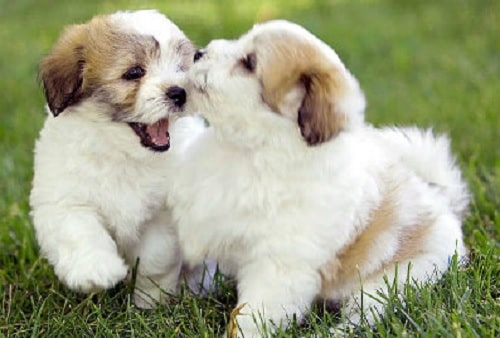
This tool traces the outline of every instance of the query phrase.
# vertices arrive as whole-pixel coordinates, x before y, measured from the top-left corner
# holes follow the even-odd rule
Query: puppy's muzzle
[[[186,100],[186,92],[183,88],[176,86],[171,86],[173,87],[169,87],[166,93],[167,98],[177,107],[180,108],[185,104]]]

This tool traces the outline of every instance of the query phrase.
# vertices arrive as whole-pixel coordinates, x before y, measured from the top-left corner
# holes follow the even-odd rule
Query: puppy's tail
[[[401,160],[408,168],[412,170],[425,181],[431,185],[438,187],[448,200],[453,211],[457,216],[462,217],[467,213],[470,196],[469,191],[454,157],[451,152],[449,138],[445,135],[435,135],[430,129],[426,130],[419,129],[415,127],[407,128],[391,128],[383,129],[382,133],[385,136],[401,155]]]

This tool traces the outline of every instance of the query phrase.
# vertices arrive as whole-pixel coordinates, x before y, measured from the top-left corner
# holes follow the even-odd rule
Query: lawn
[[[469,216],[464,225],[465,240],[471,251],[470,265],[462,268],[453,263],[449,272],[437,285],[404,288],[405,302],[390,296],[387,315],[372,328],[361,326],[351,333],[354,337],[500,337],[499,232],[500,198],[500,2],[492,0],[445,0],[437,1],[375,0],[353,1],[344,0],[204,1],[110,1],[0,0],[0,337],[54,336],[69,337],[157,337],[215,337],[222,332],[235,298],[234,286],[226,282],[212,298],[199,299],[184,292],[157,310],[140,311],[131,304],[130,285],[122,284],[104,293],[89,295],[75,294],[60,284],[46,261],[40,258],[29,215],[28,198],[32,173],[32,148],[44,118],[42,92],[37,79],[37,63],[48,51],[65,25],[85,21],[96,14],[112,12],[119,9],[157,8],[168,15],[201,47],[213,38],[233,38],[246,31],[255,22],[273,18],[286,18],[301,24],[332,46],[360,81],[368,99],[367,120],[377,125],[401,125],[414,124],[451,134],[453,148],[473,195]],[[329,336],[329,328],[341,319],[317,309],[304,325],[276,335],[280,337]]]

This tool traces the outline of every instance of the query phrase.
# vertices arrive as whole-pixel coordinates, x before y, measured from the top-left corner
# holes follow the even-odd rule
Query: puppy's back
[[[445,135],[435,135],[430,129],[424,130],[414,127],[408,127],[406,128],[385,128],[380,130],[380,134],[385,141],[388,142],[389,149],[393,150],[398,157],[400,162],[414,172],[422,179],[428,183],[439,187],[444,195],[448,199],[453,212],[461,218],[466,212],[469,201],[469,194],[467,186],[462,177],[460,170],[456,164],[456,160],[451,151],[449,138]]]

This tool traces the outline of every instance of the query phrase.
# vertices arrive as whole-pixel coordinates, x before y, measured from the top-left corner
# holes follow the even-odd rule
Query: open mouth
[[[142,145],[146,147],[155,151],[162,152],[168,150],[170,146],[170,140],[168,130],[169,122],[167,118],[158,121],[152,124],[148,124],[133,122],[128,123],[129,125],[139,137]]]

